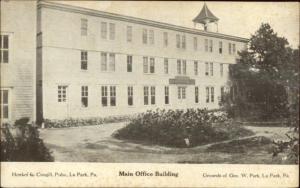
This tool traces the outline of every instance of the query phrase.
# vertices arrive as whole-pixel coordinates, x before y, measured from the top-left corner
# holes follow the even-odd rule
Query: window
[[[87,31],[88,23],[87,19],[81,19],[81,36],[87,36]]]
[[[9,90],[1,90],[1,94],[0,98],[1,96],[0,100],[1,98],[0,102],[1,108],[0,107],[1,113],[1,119],[9,119]]]
[[[153,30],[149,30],[149,40],[150,44],[154,45],[152,44],[154,44],[154,39],[155,41],[154,36],[154,31]]]
[[[177,73],[180,74],[181,74],[181,60],[177,60]]]
[[[230,43],[228,43],[228,50],[229,54],[232,54],[232,44]]]
[[[127,26],[127,42],[132,42],[132,26]]]
[[[211,102],[214,102],[214,87],[211,87]]]
[[[164,73],[167,74],[168,74],[169,70],[168,72],[168,59],[166,58],[164,58]]]
[[[7,35],[0,35],[0,63],[8,63],[9,61],[9,36]]]
[[[155,103],[155,87],[153,86],[151,86],[151,105],[154,105]]]
[[[116,106],[116,86],[110,86],[110,106]]]
[[[184,34],[182,37],[182,48],[185,49],[186,47],[186,38]]]
[[[208,76],[209,74],[209,66],[208,62],[205,62],[205,75]]]
[[[58,102],[66,102],[67,100],[66,92],[67,88],[67,86],[58,86]]]
[[[185,76],[186,74],[186,60],[183,60],[182,63],[182,68],[183,70],[182,71]]]
[[[105,22],[101,22],[101,38],[103,39],[107,39],[107,23]]]
[[[149,87],[148,86],[144,86],[144,105],[148,105],[149,103]]]
[[[198,46],[198,41],[197,37],[194,37],[194,50],[197,50]]]
[[[130,86],[128,88],[128,105],[131,106],[133,105],[133,88],[134,87]]]
[[[225,100],[225,90],[223,86],[221,88],[221,102],[224,102]]]
[[[209,103],[209,97],[210,99],[209,92],[210,94],[209,90],[210,92],[209,87],[206,87],[206,103]]]
[[[87,51],[81,51],[81,69],[83,70],[87,70],[88,66],[88,55]]]
[[[186,99],[186,88],[184,87],[178,87],[178,99]]]
[[[219,54],[222,54],[222,51],[223,45],[222,41],[219,41]]]
[[[195,103],[198,103],[199,101],[199,88],[197,87],[195,87]]]
[[[198,61],[194,61],[194,74],[197,75],[198,75]]]
[[[150,73],[155,73],[155,59],[154,58],[150,58]]]
[[[101,71],[107,71],[107,53],[103,52],[101,54]]]
[[[142,40],[143,40],[143,44],[147,44],[147,42],[148,34],[147,29],[143,29]]]
[[[133,56],[129,55],[127,57],[127,72],[132,72],[132,57]]]
[[[205,52],[208,52],[208,39],[205,39]]]
[[[110,40],[114,40],[115,38],[115,24],[113,23],[109,23],[109,38]]]
[[[213,41],[211,40],[209,40],[209,51],[212,52],[213,52]]]
[[[108,105],[108,98],[107,100],[108,97],[107,92],[108,94],[107,87],[108,86],[102,86],[101,89],[101,102],[103,107],[104,105],[104,107]]]
[[[220,76],[223,77],[223,63],[221,63],[220,66]]]
[[[176,47],[179,48],[180,48],[181,44],[180,35],[178,34],[176,34]]]
[[[236,45],[234,44],[232,44],[232,50],[233,54],[236,54]]]
[[[109,71],[115,71],[115,54],[111,53],[109,55]]]
[[[148,57],[143,57],[143,71],[144,73],[148,73]]]
[[[210,63],[210,76],[213,76],[213,63]]]
[[[165,93],[165,104],[169,104],[169,87],[167,86],[165,86],[165,91],[164,89]]]
[[[88,107],[88,86],[82,86],[81,89],[81,101],[82,107]]]
[[[167,47],[168,45],[168,33],[166,32],[163,33],[164,46]]]

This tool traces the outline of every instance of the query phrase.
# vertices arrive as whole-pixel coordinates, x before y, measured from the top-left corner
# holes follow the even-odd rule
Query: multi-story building
[[[1,1],[1,98],[1,119],[14,120],[21,117],[30,117],[35,121],[35,111],[38,120],[47,119],[82,118],[127,115],[158,108],[166,109],[203,108],[213,109],[219,107],[219,101],[227,90],[228,70],[228,65],[235,63],[237,52],[245,48],[248,39],[226,35],[213,31],[213,26],[218,20],[205,5],[197,17],[193,20],[196,25],[200,23],[204,25],[204,29],[190,28],[154,21],[51,2],[41,1],[37,3],[33,1],[18,2],[14,1]]]
[[[0,79],[1,95],[1,101],[0,99],[1,106],[0,110],[1,114],[0,122],[10,122],[12,123],[17,119],[24,117],[28,117],[33,121],[35,121],[35,94],[36,50],[36,9],[37,3],[34,1],[11,1],[5,0],[0,2],[0,31],[0,63],[1,75]]]
[[[194,23],[204,23],[205,30],[188,28],[169,24],[99,11],[67,5],[57,4],[50,2],[41,2],[38,6],[38,50],[37,73],[38,91],[37,95],[38,105],[38,115],[46,119],[60,119],[72,117],[95,117],[123,115],[136,113],[158,108],[171,109],[194,108],[206,108],[211,109],[219,107],[219,101],[227,88],[228,65],[235,63],[237,52],[245,47],[248,39],[221,34],[217,32],[208,31],[209,22],[214,22],[218,20],[208,9],[205,5],[199,15],[194,19]]]

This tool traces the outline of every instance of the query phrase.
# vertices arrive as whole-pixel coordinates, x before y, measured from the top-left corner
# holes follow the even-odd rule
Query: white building
[[[36,97],[37,105],[37,119],[57,119],[98,117],[127,115],[157,108],[165,109],[202,108],[214,109],[219,107],[219,100],[227,88],[228,72],[228,65],[235,63],[237,52],[245,48],[248,39],[218,33],[213,26],[219,20],[208,9],[205,5],[197,17],[193,20],[195,24],[203,24],[205,29],[188,28],[180,26],[105,12],[51,2],[39,1],[37,8],[37,29],[36,33],[37,39],[37,64],[32,73],[36,73],[37,87]]]

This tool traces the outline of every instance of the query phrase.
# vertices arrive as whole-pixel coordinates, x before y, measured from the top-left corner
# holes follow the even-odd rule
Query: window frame
[[[111,40],[115,40],[116,34],[115,36],[116,28],[116,24],[114,23],[109,23],[109,39]]]
[[[101,38],[103,39],[107,39],[108,27],[108,26],[107,22],[101,22]]]
[[[116,99],[117,101],[116,91],[117,93],[116,86],[109,86],[110,88],[110,97],[109,102],[110,100],[110,106],[112,107],[117,106],[117,102]]]
[[[127,55],[127,72],[133,72],[133,59],[132,61],[133,56],[131,55]]]
[[[127,35],[127,42],[132,42],[132,37],[133,33],[132,29],[133,31],[133,27],[132,26],[128,26],[126,27]]]
[[[133,86],[128,86],[127,89],[127,100],[128,98],[127,102],[128,106],[133,106],[134,105],[133,96]]]
[[[101,106],[103,107],[107,107],[108,105],[108,86],[101,86]]]
[[[10,36],[7,34],[1,34],[0,37],[0,63],[6,63],[8,64],[10,59],[9,56],[10,46],[9,42],[10,40]],[[7,46],[4,45],[6,44]],[[5,42],[6,41],[8,42]]]
[[[195,60],[194,63],[194,75],[197,76],[198,74],[198,61]]]
[[[81,18],[81,36],[87,36],[88,34],[88,20],[85,18]]]
[[[11,90],[8,88],[1,88],[0,91],[0,109],[1,113],[0,116],[1,120],[6,121],[10,120],[11,118],[11,112],[10,107],[11,109],[10,96]],[[8,93],[7,94],[7,98],[8,99],[4,100],[4,92]],[[4,117],[4,112],[7,111],[6,114],[7,112],[7,117]],[[4,111],[4,106],[7,109],[5,110]],[[3,102],[6,101],[6,103]]]
[[[166,105],[170,104],[169,97],[169,86],[165,86],[164,88],[165,98],[165,103]]]
[[[104,72],[108,71],[108,62],[107,64],[108,60],[108,53],[106,52],[101,52],[101,71]]]
[[[58,85],[57,90],[58,88],[57,92],[58,91],[57,99],[58,103],[66,103],[67,101],[67,90],[68,86],[66,85]]]
[[[164,58],[164,74],[169,74],[169,63],[168,58]]]
[[[81,51],[81,70],[88,70],[88,51],[82,50]]]
[[[88,106],[88,86],[84,85],[85,86],[81,86],[81,107],[83,108],[87,108]],[[86,102],[83,100],[86,99]]]
[[[195,86],[195,103],[198,104],[199,102],[199,87],[197,86]]]

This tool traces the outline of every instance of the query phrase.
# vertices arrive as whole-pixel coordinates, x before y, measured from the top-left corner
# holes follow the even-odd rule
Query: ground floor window
[[[199,101],[199,88],[197,87],[195,87],[195,103],[198,103]]]
[[[1,95],[0,99],[1,109],[0,107],[1,113],[1,119],[8,119],[9,117],[9,91],[7,90],[1,90]]]
[[[110,106],[116,106],[116,86],[110,86]]]
[[[131,106],[133,105],[133,88],[134,87],[130,86],[128,88],[128,105]]]
[[[225,100],[225,88],[223,87],[221,87],[221,102],[224,102]]]
[[[149,101],[149,88],[150,87],[146,86],[144,88],[144,105],[148,105]]]
[[[167,86],[165,86],[165,104],[169,104],[169,87]]]
[[[211,87],[211,101],[213,104],[214,100],[214,87]]]
[[[81,101],[82,107],[88,107],[88,86],[82,86],[81,89]]]
[[[210,95],[209,96],[210,91],[209,87],[206,87],[206,103],[209,103]]]
[[[58,88],[58,102],[66,102],[67,100],[67,86],[59,85]]]
[[[155,103],[155,87],[153,86],[151,86],[151,104],[154,105]]]

